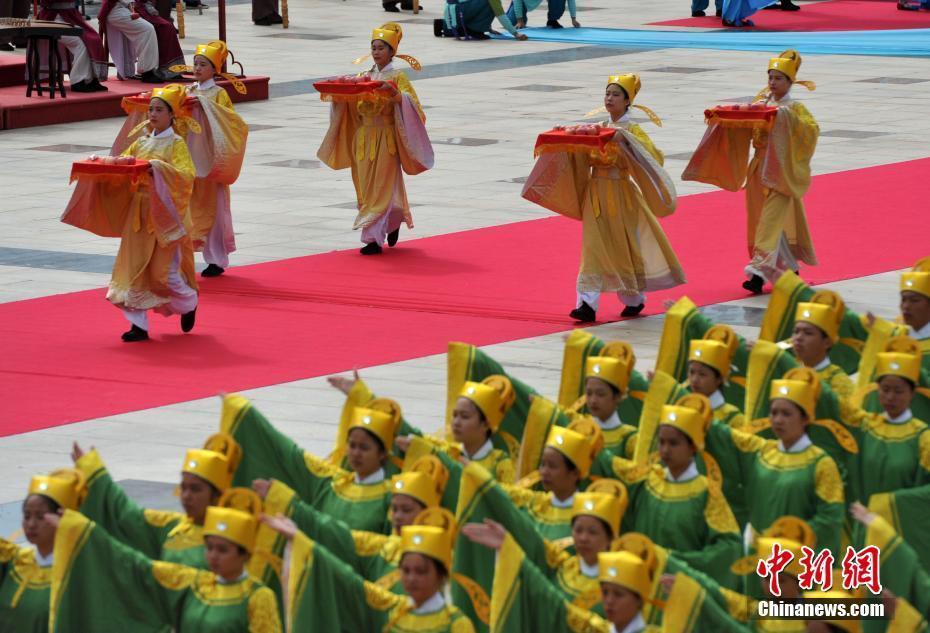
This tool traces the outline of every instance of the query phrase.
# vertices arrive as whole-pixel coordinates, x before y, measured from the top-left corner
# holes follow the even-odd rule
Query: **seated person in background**
[[[283,19],[279,12],[279,5],[278,0],[252,0],[252,19],[254,24],[264,26],[269,26],[283,23]]]
[[[184,64],[184,58],[174,25],[160,17],[153,2],[131,2],[127,0],[104,0],[98,15],[101,30],[106,29],[111,56],[116,64],[118,76],[125,78],[133,77],[138,72],[144,82],[159,84],[177,77],[168,70],[171,66]]]
[[[536,9],[541,4],[541,0],[514,0],[507,12],[508,18],[513,21],[518,29],[526,27],[528,13]],[[563,17],[566,7],[566,0],[548,0],[547,27],[554,28],[564,28],[558,21]],[[576,0],[568,0],[568,8],[573,27],[579,28],[581,24],[576,20]]]
[[[68,73],[72,92],[86,92],[107,91],[106,87],[101,84],[101,80],[105,81],[108,73],[108,64],[101,37],[93,27],[87,22],[76,8],[74,2],[63,0],[41,0],[37,18],[41,20],[60,22],[81,28],[83,32],[80,36],[63,36],[60,41],[68,51],[70,58],[70,69]]]

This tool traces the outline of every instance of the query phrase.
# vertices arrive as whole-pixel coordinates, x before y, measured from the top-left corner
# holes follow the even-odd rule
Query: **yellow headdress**
[[[617,551],[615,552],[602,552],[598,554],[599,582],[619,585],[635,593],[643,600],[649,600],[652,593],[652,581],[647,563],[635,554],[628,551]]]
[[[630,73],[631,74],[621,74],[609,76],[607,82],[607,86],[613,85],[617,85],[623,89],[629,99],[630,107],[634,107],[644,112],[654,124],[660,127],[662,126],[662,121],[651,108],[633,103],[641,88],[641,81],[638,75]]]
[[[204,525],[204,534],[224,538],[242,547],[249,552],[253,552],[258,528],[258,518],[263,511],[263,503],[256,493],[250,489],[238,487],[228,489],[220,498],[216,506],[208,507]]]
[[[391,417],[395,436],[400,426],[402,419],[402,410],[398,402],[392,399],[384,397],[378,397],[366,403],[367,408],[387,414]]]
[[[593,417],[589,415],[581,415],[574,418],[567,428],[578,433],[587,438],[590,449],[590,459],[592,464],[597,454],[604,448],[605,442],[604,435],[599,423],[595,421]]]
[[[599,519],[606,523],[611,530],[611,538],[616,538],[619,534],[621,520],[628,503],[628,497],[626,489],[620,481],[605,479],[594,483],[584,493],[576,493],[573,501],[572,518],[579,516],[591,516]]]
[[[422,67],[419,61],[415,58],[411,56],[398,53],[399,45],[403,37],[402,27],[398,24],[393,22],[388,22],[372,30],[371,41],[379,40],[384,42],[391,47],[394,53],[394,57],[402,59],[408,63],[415,71],[420,71]],[[353,61],[353,64],[359,64],[370,56],[367,54]]]
[[[63,509],[78,510],[88,494],[85,475],[81,471],[71,468],[58,469],[47,475],[37,475],[32,478],[28,490],[28,495],[39,495],[51,499]]]
[[[796,576],[802,572],[800,561],[803,554],[802,546],[813,548],[816,543],[816,537],[811,526],[801,519],[793,516],[785,515],[775,521],[760,535],[756,537],[754,542],[756,554],[744,557],[734,562],[730,569],[737,575],[747,575],[755,572],[759,559],[770,556],[776,543],[783,549],[793,553],[793,559],[786,568],[787,572]]]
[[[930,298],[930,257],[920,259],[913,267],[912,270],[902,274],[900,288],[900,292],[914,292]]]
[[[694,361],[702,363],[716,369],[724,380],[728,379],[731,371],[732,359],[738,347],[739,341],[735,332],[729,326],[720,324],[711,327],[700,340],[692,340],[689,345],[689,361]]]
[[[631,553],[644,562],[650,577],[653,577],[658,566],[658,555],[656,551],[656,547],[649,537],[641,533],[633,532],[627,532],[614,541],[610,550],[617,552],[624,552]]]
[[[203,531],[204,536],[214,536],[222,538],[242,547],[250,553],[254,550],[258,521],[254,515],[244,511],[225,507],[213,506],[207,508]]]
[[[804,411],[811,422],[815,419],[816,404],[821,390],[820,381],[813,369],[805,368],[795,368],[786,373],[783,379],[772,381],[770,389],[770,400],[785,399],[795,403]]]
[[[586,359],[585,366],[585,378],[597,378],[613,386],[622,393],[626,392],[632,370],[626,360],[620,358],[603,356],[591,356]]]
[[[824,332],[831,341],[835,343],[839,338],[839,326],[843,312],[838,310],[836,306],[825,303],[817,302],[802,302],[797,305],[795,316],[795,322],[804,322],[812,324]]]
[[[712,413],[712,409],[708,399],[700,394],[690,394],[681,398],[676,405],[663,405],[660,418],[659,424],[675,427],[691,439],[698,451],[703,451],[706,432],[710,424]]]
[[[230,81],[236,91],[241,94],[247,94],[247,89],[244,83],[235,75],[229,73],[223,72],[223,67],[227,56],[231,55],[226,43],[220,39],[203,44],[198,44],[193,55],[203,57],[211,63],[214,69],[214,74]],[[193,70],[191,66],[183,65],[172,65],[169,70],[180,73],[183,72],[189,73]]]
[[[511,382],[507,377],[500,375],[487,376],[481,383],[465,382],[458,396],[470,400],[483,414],[493,432],[496,432],[506,413],[514,403],[516,395]]]
[[[886,345],[885,351],[877,355],[876,374],[877,379],[890,375],[898,376],[906,379],[915,385],[919,383],[921,371],[921,351],[919,343],[915,340],[907,336],[900,336],[892,338]]]
[[[181,84],[173,83],[161,87],[153,88],[149,96],[150,99],[158,98],[169,106],[174,117],[172,126],[179,135],[186,136],[188,132],[202,133],[201,126],[191,117],[191,113],[186,103],[187,95],[185,88]],[[148,120],[144,120],[129,133],[130,138],[149,125]],[[139,95],[144,97],[145,93]]]
[[[418,459],[406,470],[400,474],[393,476],[391,482],[391,493],[396,494],[402,494],[410,496],[424,504],[427,508],[438,506],[445,488],[449,475],[448,471],[439,459],[431,454]]]
[[[815,600],[826,600],[835,601],[850,600],[857,597],[849,592],[842,589],[841,583],[837,588],[837,583],[834,581],[834,588],[829,591],[807,591],[803,592],[803,597],[806,601]],[[828,624],[834,629],[848,633],[859,633],[862,629],[861,621],[857,619],[824,619],[822,621]]]
[[[353,411],[351,421],[347,431],[348,434],[354,429],[359,428],[363,429],[378,438],[381,442],[385,451],[390,451],[393,445],[395,430],[394,422],[392,416],[387,413],[367,408],[357,407]]]
[[[182,468],[182,473],[193,474],[209,483],[220,492],[227,489],[231,483],[233,474],[228,458],[224,455],[215,451],[200,449],[192,449],[187,451]]]
[[[401,556],[407,553],[418,553],[429,557],[443,564],[448,573],[452,568],[452,552],[456,529],[455,519],[448,511],[441,508],[430,508],[418,514],[413,525],[401,527],[401,537],[400,552]]]
[[[800,84],[812,91],[816,89],[816,85],[813,81],[799,80],[796,77],[802,62],[802,58],[798,52],[789,48],[777,57],[770,58],[767,71],[775,70],[782,73],[794,84]],[[756,100],[767,98],[770,94],[769,89],[766,87],[757,95]]]
[[[587,477],[592,461],[590,440],[584,435],[568,428],[554,426],[550,431],[545,445],[552,448],[562,454],[579,470],[582,479]]]

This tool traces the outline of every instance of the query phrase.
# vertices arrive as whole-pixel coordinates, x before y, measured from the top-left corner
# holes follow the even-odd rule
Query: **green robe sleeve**
[[[930,521],[930,484],[888,493],[873,494],[869,502],[869,509],[884,518],[891,526],[916,553],[924,569],[930,569],[930,530],[926,529]]]
[[[149,511],[142,508],[132,501],[112,479],[96,450],[92,450],[81,457],[75,465],[86,477],[88,484],[88,494],[80,509],[81,513],[98,524],[117,540],[139,551],[146,556],[153,559],[162,559],[162,548],[170,532],[180,522],[182,515],[171,512]],[[206,567],[206,563],[203,559],[201,567]]]
[[[250,487],[253,480],[258,478],[279,480],[289,486],[303,499],[311,503],[315,502],[331,482],[332,477],[341,472],[339,468],[321,459],[306,453],[289,438],[277,431],[259,411],[244,397],[237,395],[228,395],[224,398],[221,430],[233,436],[242,448],[242,457],[234,476],[233,486]]]
[[[324,547],[314,542],[305,535],[298,533],[290,544],[290,551],[287,560],[287,601],[286,610],[290,624],[289,630],[304,633],[323,633],[361,631],[380,632],[389,620],[391,610],[405,602],[405,598],[388,592],[362,579]]]
[[[495,567],[491,600],[490,629],[496,633],[522,633],[528,631],[545,631],[555,633],[609,633],[610,625],[599,616],[576,606],[567,601],[562,591],[555,586],[539,567],[526,559],[523,551],[508,533]]]
[[[905,541],[883,517],[879,516],[867,529],[866,544],[879,547],[881,554],[881,579],[883,587],[889,589],[897,596],[904,598],[923,614],[930,614],[930,574],[922,564],[917,552]]]
[[[170,585],[173,580],[186,580],[188,585],[197,570],[170,563],[154,562],[141,553],[117,541],[83,515],[73,511],[65,511],[56,533],[51,597],[50,630],[54,633],[86,633],[92,631],[166,632],[177,625],[186,591],[172,591],[166,588],[159,579]]]

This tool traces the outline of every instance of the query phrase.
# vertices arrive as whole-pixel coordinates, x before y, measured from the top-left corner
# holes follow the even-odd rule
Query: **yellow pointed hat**
[[[777,70],[789,78],[792,82],[796,81],[797,75],[803,59],[797,51],[789,49],[783,52],[777,57],[770,58],[767,70]]]
[[[468,399],[480,410],[493,432],[497,431],[504,417],[515,401],[516,396],[511,382],[507,377],[500,375],[487,376],[481,383],[468,381],[463,386],[458,396]]]
[[[32,478],[28,490],[28,495],[38,495],[49,498],[64,509],[78,510],[86,497],[88,492],[84,473],[74,468],[56,469],[48,475],[37,475]]]
[[[663,405],[658,424],[671,426],[679,430],[690,438],[698,450],[704,450],[706,432],[709,427],[713,414],[712,407],[707,397],[700,394],[688,394],[678,400],[675,405]]]
[[[407,553],[418,553],[429,557],[443,564],[447,572],[451,570],[454,530],[434,525],[419,525],[415,524],[401,527],[401,539],[400,550],[401,556]]]
[[[800,407],[811,421],[815,419],[816,404],[820,393],[820,382],[815,372],[809,368],[794,368],[785,374],[784,379],[773,380],[770,387],[770,400],[781,399],[789,400]]]
[[[611,530],[611,538],[616,538],[619,534],[622,517],[626,507],[626,489],[619,482],[615,482],[621,486],[621,495],[615,486],[592,489],[593,485],[584,492],[576,493],[573,501],[572,518],[579,516],[590,516],[602,520]],[[599,480],[598,482],[612,480]]]
[[[195,50],[194,56],[201,56],[207,59],[213,66],[216,73],[222,70],[224,63],[229,51],[226,43],[220,40],[216,40],[205,44],[198,44]]]
[[[585,378],[596,378],[602,380],[620,391],[620,393],[625,393],[627,390],[632,370],[627,361],[620,358],[604,356],[591,356],[586,359],[585,366]]]
[[[391,493],[396,494],[404,494],[418,500],[428,508],[438,506],[445,489],[449,476],[448,470],[436,456],[427,455],[416,460],[408,469],[405,463],[405,471],[391,478]]]
[[[215,451],[200,449],[187,450],[182,467],[182,473],[192,474],[204,480],[221,492],[228,488],[231,483],[232,475],[229,462],[226,456]]]
[[[391,47],[394,53],[394,57],[404,60],[416,71],[420,71],[422,67],[419,61],[415,58],[411,56],[398,53],[399,45],[403,37],[402,27],[398,24],[393,22],[389,22],[382,25],[372,31],[371,41],[379,40],[384,42]],[[354,64],[359,64],[370,56],[367,54],[353,61]]]
[[[820,600],[841,601],[846,601],[851,600],[857,597],[851,593],[842,589],[842,584],[834,582],[834,588],[828,591],[806,591],[802,594],[805,601]],[[831,626],[831,630],[843,631],[845,633],[859,633],[862,629],[861,620],[855,619],[824,619],[822,621]],[[895,627],[889,627],[889,630],[895,630]]]
[[[222,538],[242,547],[249,552],[254,551],[256,533],[258,528],[258,521],[253,514],[237,509],[215,506],[211,506],[207,508],[203,531],[204,536],[214,536]]]
[[[151,98],[157,98],[163,101],[171,108],[172,112],[176,117],[182,114],[183,108],[187,95],[185,88],[181,84],[173,83],[160,87],[153,88],[151,94]]]
[[[637,594],[641,599],[646,600],[650,598],[652,591],[652,581],[647,563],[635,554],[628,551],[616,551],[598,553],[599,582],[619,585]]]
[[[592,462],[591,443],[587,436],[568,428],[554,426],[550,431],[545,445],[552,448],[560,453],[565,457],[579,470],[582,479],[587,477]]]
[[[802,302],[797,305],[795,313],[795,322],[804,322],[813,325],[821,330],[835,343],[839,338],[839,323],[842,317],[842,313],[839,313],[835,307],[824,303]]]
[[[876,370],[875,374],[877,379],[890,375],[898,376],[908,380],[915,385],[919,384],[921,373],[921,363],[922,357],[920,345],[917,341],[907,336],[898,336],[893,338],[886,344],[885,351],[877,355]]]
[[[688,360],[691,362],[697,362],[708,366],[714,369],[725,380],[729,377],[731,362],[730,350],[727,345],[720,341],[714,340],[696,339],[692,339],[689,344],[689,351]]]
[[[359,428],[363,429],[373,435],[381,441],[385,451],[390,451],[393,445],[395,432],[394,421],[390,414],[363,407],[356,407],[353,411],[350,424],[346,433],[350,433],[354,429]]]
[[[914,292],[930,298],[930,257],[920,259],[913,267],[912,270],[902,274],[900,288],[900,292]]]
[[[623,89],[629,99],[630,107],[635,107],[643,111],[655,125],[662,127],[661,119],[650,108],[637,104],[633,105],[636,98],[641,89],[641,81],[639,76],[634,73],[610,75],[607,81],[607,86],[613,85],[617,85]]]

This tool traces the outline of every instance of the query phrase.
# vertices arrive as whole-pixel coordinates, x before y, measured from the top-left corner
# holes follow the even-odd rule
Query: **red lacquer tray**
[[[342,82],[330,80],[325,80],[313,83],[314,88],[321,94],[352,95],[357,95],[374,92],[382,86],[383,81],[347,82]]]
[[[120,165],[106,164],[101,160],[96,161],[84,160],[74,162],[72,166],[71,175],[72,180],[80,175],[105,175],[124,176],[132,179],[136,179],[146,174],[149,168],[149,161],[137,158],[135,164],[129,165]]]
[[[603,152],[608,144],[615,136],[616,130],[612,128],[601,128],[596,135],[571,134],[563,130],[552,129],[538,135],[534,151],[536,155],[547,152],[597,149]]]
[[[778,110],[777,106],[768,106],[760,104],[736,104],[732,105],[721,105],[705,110],[705,120],[725,126],[749,127],[770,126],[775,119]]]

